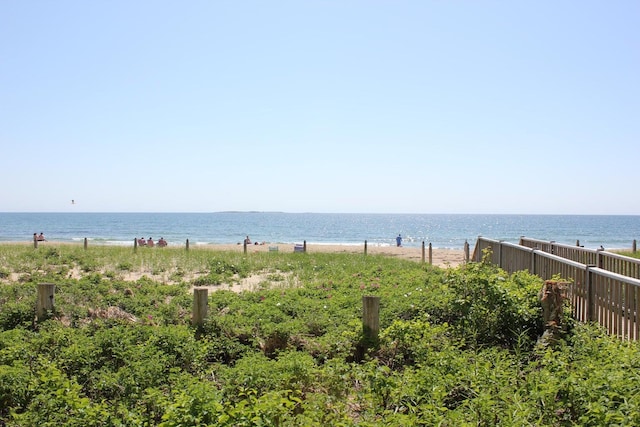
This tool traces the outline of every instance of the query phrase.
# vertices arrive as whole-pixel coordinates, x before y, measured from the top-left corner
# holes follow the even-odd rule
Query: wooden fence
[[[584,248],[584,247],[561,244],[553,242],[521,237],[520,240],[520,245],[541,250],[545,252],[588,265],[594,265],[605,270],[633,278],[640,279],[640,259],[627,257],[614,253],[601,250]]]
[[[579,248],[586,252],[579,254],[551,242],[543,242],[546,246],[542,249],[527,246],[478,237],[472,259],[477,262],[482,261],[483,255],[487,257],[486,261],[490,262],[510,273],[525,270],[547,281],[556,275],[570,282],[567,291],[573,314],[576,319],[583,322],[596,322],[603,326],[610,334],[629,340],[640,340],[640,320],[637,315],[640,304],[640,279],[632,277],[591,264],[566,258],[557,253],[581,257],[587,261],[591,261],[589,249]],[[596,251],[595,262],[604,254],[602,265],[623,271],[634,270],[630,266],[634,264],[613,254]]]

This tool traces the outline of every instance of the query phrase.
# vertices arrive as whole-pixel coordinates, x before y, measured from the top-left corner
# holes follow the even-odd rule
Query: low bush
[[[287,426],[520,425],[561,426],[640,425],[640,347],[608,336],[592,325],[575,325],[553,346],[534,346],[542,331],[541,309],[536,296],[543,281],[524,272],[509,275],[487,264],[472,264],[445,270],[413,262],[382,257],[341,254],[243,254],[206,251],[154,251],[108,248],[86,251],[64,247],[48,252],[22,247],[7,251],[0,244],[0,257],[7,275],[0,287],[0,425],[154,425]],[[209,293],[209,315],[201,329],[190,326],[193,298],[186,277],[218,277],[224,285],[258,273],[266,278],[257,292],[231,293],[226,286]],[[380,296],[380,331],[376,346],[363,348],[362,296]],[[35,294],[39,279],[56,282],[55,313],[48,321],[34,322]],[[186,278],[170,285],[145,274],[154,271]],[[141,279],[127,281],[109,271],[126,271]],[[8,280],[19,272],[30,272],[24,284]],[[74,273],[73,277],[56,276],[62,270]]]

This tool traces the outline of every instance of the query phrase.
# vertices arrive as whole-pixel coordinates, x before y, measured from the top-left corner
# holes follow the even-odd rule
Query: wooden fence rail
[[[602,326],[611,334],[629,340],[640,340],[640,320],[638,314],[640,303],[640,279],[604,269],[595,264],[582,263],[536,248],[479,237],[473,255],[473,261],[481,262],[487,248],[486,260],[510,273],[525,270],[540,277],[544,280],[548,280],[557,275],[570,282],[567,291],[573,314],[576,319],[583,322],[595,321]],[[621,263],[623,267],[618,266],[615,268],[629,269],[628,264]],[[617,259],[607,253],[606,259]],[[559,250],[563,254],[570,253]]]
[[[520,246],[538,249],[548,253],[560,256],[567,259],[589,265],[594,265],[605,270],[633,278],[640,279],[640,259],[628,257],[603,250],[585,248],[571,245],[561,244],[551,241],[545,241],[523,237],[520,237]]]

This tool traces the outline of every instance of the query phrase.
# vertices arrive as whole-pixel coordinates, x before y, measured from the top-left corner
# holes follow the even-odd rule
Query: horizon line
[[[308,214],[331,215],[478,215],[498,216],[502,215],[511,216],[640,216],[640,214],[606,213],[471,213],[451,212],[447,213],[405,212],[324,212],[302,211],[273,211],[267,210],[263,211],[257,210],[223,210],[219,211],[0,211],[0,214]]]

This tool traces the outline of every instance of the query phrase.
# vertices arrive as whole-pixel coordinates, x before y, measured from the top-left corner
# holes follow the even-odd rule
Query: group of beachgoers
[[[263,245],[267,242],[257,242],[257,241],[252,243],[252,242],[248,235],[247,235],[243,242],[246,245]],[[239,242],[238,244],[240,244]]]
[[[155,244],[152,237],[147,238],[146,241],[144,237],[141,238],[137,238],[137,242],[138,246],[140,246],[153,247],[157,245],[159,247],[165,247],[167,246],[167,242],[162,236]]]

